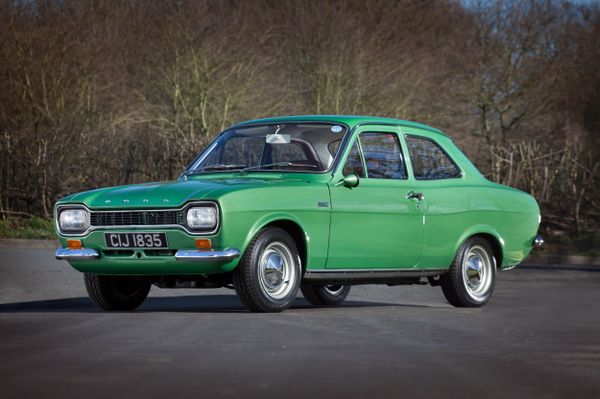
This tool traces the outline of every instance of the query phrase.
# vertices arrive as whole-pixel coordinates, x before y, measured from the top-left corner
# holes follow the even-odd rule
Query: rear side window
[[[427,138],[412,136],[406,136],[406,142],[411,160],[415,179],[420,180],[430,180],[454,178],[459,178],[463,175],[458,167],[439,145],[432,140]]]
[[[397,134],[391,133],[380,133],[368,132],[360,134],[360,141],[367,169],[367,174],[368,178],[394,179],[407,179],[404,162]]]

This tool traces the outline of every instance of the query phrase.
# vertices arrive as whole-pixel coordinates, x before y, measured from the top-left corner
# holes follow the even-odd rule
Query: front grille
[[[92,211],[90,214],[90,224],[95,227],[112,226],[139,226],[178,225],[184,225],[184,211],[180,210],[155,210],[153,211]]]

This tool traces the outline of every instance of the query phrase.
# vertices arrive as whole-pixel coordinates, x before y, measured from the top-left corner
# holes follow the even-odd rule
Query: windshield
[[[323,172],[329,169],[332,165],[346,130],[344,126],[331,124],[285,123],[243,127],[228,130],[217,138],[201,156],[186,170],[185,175],[208,173],[220,171],[236,171],[247,172],[254,171]]]

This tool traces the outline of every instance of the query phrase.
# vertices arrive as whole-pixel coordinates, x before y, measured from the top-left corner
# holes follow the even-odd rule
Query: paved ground
[[[0,398],[47,397],[75,398],[142,397],[329,397],[391,398],[397,397],[586,398],[600,397],[600,266],[529,266],[500,274],[492,302],[482,309],[454,309],[446,303],[439,288],[424,286],[391,287],[381,286],[354,287],[346,305],[338,308],[312,308],[300,297],[291,310],[281,314],[251,314],[244,311],[231,290],[163,290],[153,288],[146,303],[136,312],[104,313],[95,308],[85,293],[81,276],[64,262],[55,261],[51,249],[0,248]]]

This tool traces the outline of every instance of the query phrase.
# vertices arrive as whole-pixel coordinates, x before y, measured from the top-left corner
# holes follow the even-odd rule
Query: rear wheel
[[[318,306],[335,306],[341,304],[347,297],[350,291],[351,286],[339,285],[313,284],[305,283],[301,286],[302,293],[306,300],[312,304]]]
[[[233,281],[236,292],[244,306],[253,312],[279,312],[288,308],[293,302],[297,294],[300,283],[302,269],[297,247],[294,241],[285,230],[275,227],[269,227],[260,231],[251,242],[233,273]]]
[[[449,303],[457,307],[479,307],[485,304],[490,298],[493,292],[495,282],[496,264],[492,249],[488,241],[480,237],[472,237],[465,242],[459,250],[447,274],[441,276],[440,283],[444,294]]]
[[[142,304],[146,298],[151,287],[151,283],[146,279],[141,277],[123,276],[107,276],[85,273],[84,279],[87,292],[93,302],[103,309],[108,310],[133,310]]]

